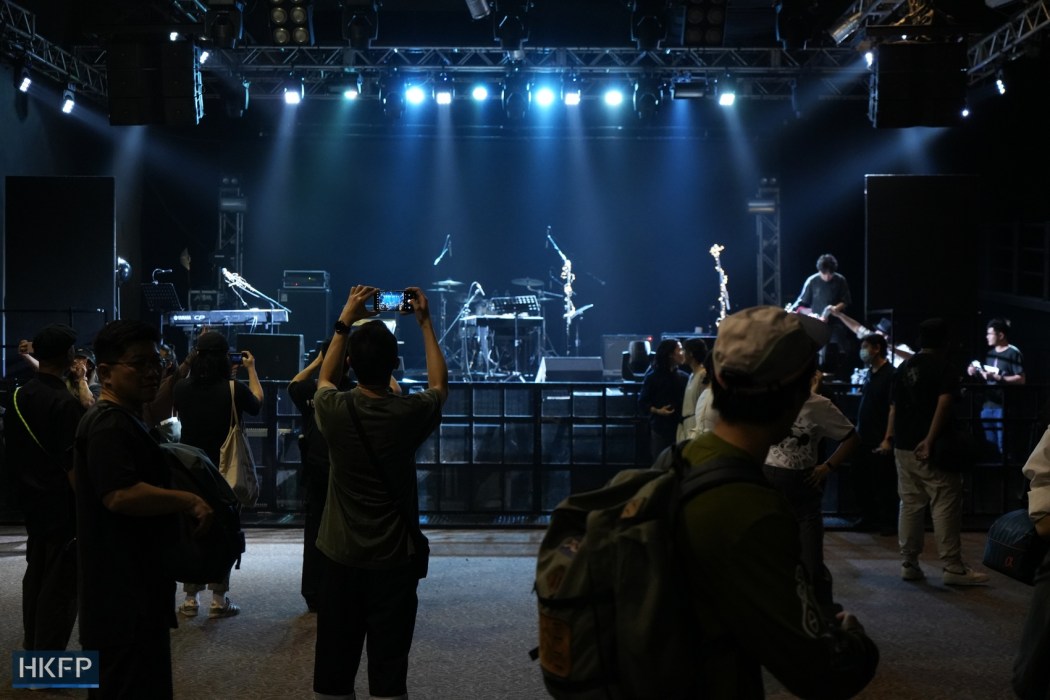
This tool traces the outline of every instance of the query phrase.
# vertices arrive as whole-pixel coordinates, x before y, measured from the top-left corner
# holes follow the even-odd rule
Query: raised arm
[[[342,363],[346,353],[349,331],[353,324],[359,320],[375,316],[376,312],[367,310],[365,305],[368,299],[372,298],[378,288],[365,285],[354,285],[351,289],[346,302],[339,315],[337,329],[334,333],[327,353],[323,359],[318,380],[318,389],[327,388],[338,388],[339,381],[344,369]]]
[[[437,339],[430,315],[428,299],[420,287],[411,287],[406,290],[415,294],[412,304],[412,310],[421,329],[423,337],[427,367],[428,387],[435,390],[440,394],[442,402],[446,401],[448,394],[448,371],[446,361]]]

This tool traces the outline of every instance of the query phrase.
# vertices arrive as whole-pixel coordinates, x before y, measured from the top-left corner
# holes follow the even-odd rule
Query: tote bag
[[[237,415],[234,382],[230,380],[231,404],[231,428],[220,450],[220,460],[219,469],[241,504],[245,506],[255,506],[259,496],[259,484],[253,457]]]

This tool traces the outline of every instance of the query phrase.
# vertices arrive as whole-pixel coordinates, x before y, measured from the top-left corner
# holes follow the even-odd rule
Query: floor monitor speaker
[[[603,378],[603,358],[598,356],[592,357],[544,357],[541,361],[536,377],[536,382],[601,382]]]

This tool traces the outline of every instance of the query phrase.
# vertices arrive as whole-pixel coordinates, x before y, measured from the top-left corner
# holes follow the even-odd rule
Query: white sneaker
[[[925,574],[917,563],[909,562],[905,561],[901,566],[901,578],[906,581],[917,581],[925,579]]]
[[[945,568],[942,573],[943,584],[957,586],[971,586],[986,585],[990,579],[987,574],[974,571],[968,567],[962,567],[964,571],[960,572]]]

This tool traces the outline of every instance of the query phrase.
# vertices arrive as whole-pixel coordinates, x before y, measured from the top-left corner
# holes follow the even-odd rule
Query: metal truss
[[[979,82],[993,74],[1002,63],[1013,59],[1021,50],[1024,42],[1047,30],[1050,25],[1050,3],[1046,0],[1041,0],[1029,5],[996,31],[972,45],[969,50],[969,78],[971,83]]]
[[[355,74],[367,80],[398,74],[423,82],[446,76],[498,82],[510,71],[518,70],[534,76],[552,75],[577,77],[586,86],[649,77],[656,78],[669,85],[675,82],[721,78],[727,74],[746,84],[742,94],[753,99],[791,99],[794,84],[802,74],[821,83],[825,99],[867,99],[867,71],[855,49],[822,49],[791,51],[770,48],[712,49],[668,49],[644,52],[631,48],[527,48],[513,56],[500,49],[451,47],[419,49],[394,47],[359,50],[341,46],[284,48],[256,46],[243,49],[216,51],[201,71],[241,78],[251,83],[253,96],[279,96],[288,78],[302,79],[307,94],[321,96],[328,94],[330,86]]]
[[[103,98],[107,91],[107,79],[105,70],[58,47],[37,34],[35,15],[6,0],[0,0],[0,53],[15,61],[26,59],[32,62],[32,70],[49,78],[60,84],[73,83],[78,94]]]
[[[775,179],[763,179],[754,199],[748,201],[748,211],[755,216],[758,246],[757,263],[757,304],[762,305],[782,306],[781,281],[781,258],[780,189]]]

